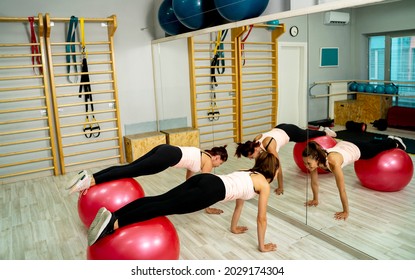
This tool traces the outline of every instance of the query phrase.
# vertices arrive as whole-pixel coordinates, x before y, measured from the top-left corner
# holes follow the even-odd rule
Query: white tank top
[[[361,155],[361,153],[358,147],[354,144],[350,142],[346,141],[339,141],[334,147],[326,149],[327,153],[333,152],[337,152],[341,154],[343,158],[343,162],[341,166],[342,168],[347,165],[353,163],[359,159]]]
[[[275,139],[277,147],[275,152],[279,152],[279,149],[288,143],[290,139],[286,132],[284,130],[277,128],[273,128],[273,129],[267,132],[262,134],[262,137],[257,141],[259,141],[261,145],[259,146],[264,150],[266,150],[262,143],[265,138],[267,137],[271,137]]]
[[[189,170],[195,173],[201,171],[201,157],[202,159],[201,151],[199,148],[193,147],[178,147],[181,149],[182,153],[182,157],[180,161],[175,165],[172,167],[179,168],[184,168]]]
[[[239,199],[248,200],[252,198],[256,195],[254,188],[253,182],[250,176],[253,172],[243,171],[236,171],[230,174],[222,175],[216,175],[221,178],[224,183],[226,192],[225,197],[223,201],[227,201]]]

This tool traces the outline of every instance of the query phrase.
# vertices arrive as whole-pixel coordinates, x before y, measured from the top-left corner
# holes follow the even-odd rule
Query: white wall
[[[8,0],[0,0],[0,16],[7,17],[19,17],[36,16],[40,13],[44,14],[49,13],[51,17],[68,17],[73,16],[89,18],[102,18],[115,14],[117,18],[118,27],[114,37],[115,59],[118,85],[121,119],[122,125],[156,120],[151,52],[151,42],[154,38],[151,33],[153,24],[153,0],[92,0],[86,1],[82,0],[60,1]]]
[[[311,86],[315,82],[335,80],[353,79],[352,74],[351,46],[353,43],[351,39],[352,22],[346,25],[324,25],[323,21],[324,13],[319,13],[308,16],[308,30],[309,60],[308,70],[309,72],[309,84]],[[328,98],[311,98],[308,103],[309,105],[309,121],[321,120],[330,117],[330,111]],[[323,47],[335,47],[339,48],[339,67],[330,67],[324,68],[320,67],[320,49]],[[328,93],[326,85],[313,87],[311,91],[312,95],[326,94]],[[346,9],[341,11],[351,13],[353,9]]]

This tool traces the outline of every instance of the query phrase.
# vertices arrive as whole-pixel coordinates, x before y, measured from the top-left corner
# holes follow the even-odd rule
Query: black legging
[[[155,174],[165,170],[170,167],[176,165],[181,159],[183,155],[180,148],[178,147],[166,144],[162,144],[155,147],[147,153],[129,164],[118,166],[113,166],[93,174],[96,184],[124,178],[129,178]]]
[[[223,181],[216,175],[208,173],[203,173],[192,176],[186,181],[165,193],[160,195],[140,198],[133,201],[113,213],[120,227],[161,216],[165,216],[175,214],[183,214],[195,212],[206,208],[225,198],[225,187]]]
[[[290,139],[289,141],[298,143],[299,142],[304,142],[312,138],[323,136],[327,136],[326,135],[325,131],[312,130],[308,129],[302,129],[295,125],[291,124],[287,124],[283,123],[276,126],[276,128],[282,129],[286,132]]]
[[[372,140],[369,142],[363,142],[355,140],[347,140],[350,142],[354,143],[359,149],[361,153],[361,155],[359,159],[368,159],[372,158],[381,152],[395,148],[396,148],[396,141],[390,138],[385,138],[387,139],[381,139],[377,140],[377,139]]]

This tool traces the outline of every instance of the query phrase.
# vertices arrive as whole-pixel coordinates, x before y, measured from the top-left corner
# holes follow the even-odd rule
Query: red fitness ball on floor
[[[359,160],[354,163],[354,168],[357,176],[363,186],[375,190],[385,192],[392,192],[401,190],[409,184],[413,176],[414,170],[412,159],[405,151],[396,148],[382,152],[370,159],[363,160]]]
[[[86,193],[80,192],[78,200],[78,213],[81,220],[86,227],[89,227],[96,215],[96,214],[101,207],[106,207],[109,211],[113,212],[132,201],[145,196],[144,190],[136,180],[132,178],[124,178],[126,179],[121,179],[98,184],[89,188]]]
[[[314,141],[318,143],[325,149],[327,149],[335,146],[337,142],[335,139],[329,136],[321,136],[319,137],[311,138],[307,141],[303,142],[299,142],[294,145],[293,152],[294,161],[300,169],[302,171],[306,173],[308,173],[308,171],[305,166],[304,163],[302,156],[303,151],[306,147],[308,142],[310,141]],[[323,174],[328,172],[326,171],[325,171],[319,168],[317,173],[321,173]]]
[[[113,233],[106,236],[87,248],[87,259],[90,260],[178,260],[180,255],[180,241],[176,230],[174,226],[168,218],[163,216],[149,220],[132,224],[118,229]]]

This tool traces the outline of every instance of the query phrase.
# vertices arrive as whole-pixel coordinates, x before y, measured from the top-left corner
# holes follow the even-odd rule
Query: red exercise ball
[[[178,260],[180,253],[180,244],[177,232],[174,226],[167,217],[162,216],[145,221],[132,224],[118,229],[113,233],[103,238],[87,248],[87,259],[92,260]]]
[[[308,142],[313,141],[317,142],[318,143],[325,149],[327,149],[335,146],[337,142],[335,139],[329,136],[321,136],[319,137],[311,138],[307,141],[303,142],[299,142],[294,145],[293,152],[294,161],[300,169],[302,171],[306,173],[308,173],[308,171],[304,164],[304,162],[302,156],[303,151],[306,147]],[[318,172],[319,173],[327,173],[327,171],[325,171],[320,168],[319,167]]]
[[[87,228],[89,227],[96,215],[96,214],[101,207],[106,207],[109,211],[113,212],[132,201],[145,196],[144,191],[139,183],[134,178],[124,178],[126,179],[121,179],[98,184],[88,189],[87,194],[80,193],[78,199],[78,213],[81,220]]]
[[[359,160],[354,163],[354,168],[357,176],[363,186],[377,191],[390,192],[399,191],[409,184],[413,176],[414,169],[412,159],[405,151],[396,148],[382,152],[370,159],[363,160]]]

